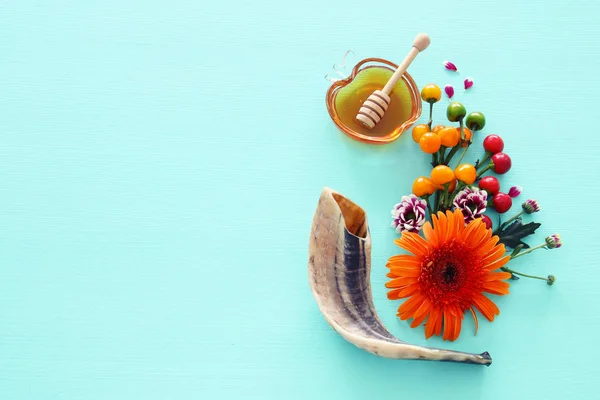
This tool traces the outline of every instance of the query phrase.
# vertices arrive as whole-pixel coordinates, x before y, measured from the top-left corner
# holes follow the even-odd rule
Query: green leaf
[[[531,247],[521,240],[524,238],[535,233],[535,231],[542,225],[539,223],[532,222],[523,225],[521,218],[518,218],[511,224],[501,230],[498,234],[500,240],[498,241],[506,246],[516,250],[520,245],[522,250],[524,248],[526,249]]]
[[[517,255],[523,248],[524,247],[523,244],[519,244],[514,250],[511,255],[511,257],[513,257]]]

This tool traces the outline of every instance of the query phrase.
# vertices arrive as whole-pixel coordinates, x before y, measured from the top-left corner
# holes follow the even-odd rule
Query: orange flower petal
[[[454,320],[455,317],[452,315],[448,309],[444,309],[444,323],[443,340],[453,340]]]
[[[471,240],[468,244],[472,249],[478,249],[484,244],[487,239],[488,233],[491,235],[491,231],[485,228],[485,227],[479,218],[475,220],[470,223],[475,225],[475,230]]]
[[[413,322],[411,323],[411,327],[415,327],[421,324],[424,320],[429,314],[431,306],[431,303],[426,298],[422,303],[420,307],[415,311],[413,316],[414,318]]]
[[[400,276],[396,279],[399,279],[398,283],[399,282],[405,285],[412,285],[416,286],[418,285],[413,285],[417,283],[419,278],[418,277],[404,276]]]
[[[462,319],[460,318],[456,318],[455,316],[454,323],[454,328],[453,332],[454,336],[453,340],[456,340],[459,336],[461,331],[462,323]]]
[[[415,233],[409,232],[405,232],[399,240],[403,242],[403,248],[411,252],[417,256],[428,255],[429,249],[428,242],[419,235]]]
[[[437,227],[439,223],[439,221],[437,215],[438,214],[432,214],[431,217],[431,222],[434,229],[434,233],[438,239],[439,239]]]
[[[448,223],[446,215],[439,211],[438,216],[438,222],[436,228],[435,226],[437,233],[438,231],[438,240],[439,244],[444,244],[447,240],[447,227]]]
[[[413,295],[419,291],[419,287],[416,285],[412,285],[402,288],[398,293],[398,298],[405,298]]]
[[[401,319],[407,319],[411,317],[414,312],[419,308],[422,303],[423,298],[422,294],[418,293],[406,301],[400,306],[398,312],[403,316],[407,317]]]
[[[464,217],[462,213],[459,209],[456,209],[453,214],[456,221],[460,221],[462,223],[457,223],[456,226],[456,231],[454,232],[454,236],[457,237],[465,230]]]
[[[401,248],[420,257],[422,254],[420,253],[418,248],[415,248],[413,244],[406,239],[405,238],[406,232],[403,234],[401,238],[397,239],[393,242]]]
[[[506,280],[511,278],[511,274],[507,272],[490,272],[486,275],[485,280],[486,282],[498,280]]]
[[[435,325],[434,332],[434,333],[436,336],[440,336],[442,330],[443,318],[443,311],[440,311],[440,313]]]
[[[453,212],[449,211],[445,212],[448,219],[448,238],[456,238],[458,234],[461,227],[464,227],[464,219],[463,214],[458,209]]]
[[[469,310],[471,313],[473,317],[475,325],[475,335],[477,334],[478,328],[478,319],[474,310],[473,311],[473,307],[470,307]]]
[[[508,282],[500,281],[493,281],[489,282],[486,282],[483,287],[483,290],[486,292],[497,295],[504,295],[509,294],[509,289],[510,285]]]
[[[470,243],[472,240],[472,238],[476,231],[478,227],[478,225],[477,225],[472,222],[467,225],[467,226],[463,231],[461,236],[459,238],[460,241],[466,243]]]
[[[481,256],[485,257],[489,255],[490,251],[498,250],[497,249],[496,244],[497,244],[499,240],[499,236],[494,236],[484,243],[482,245],[478,250],[478,254]]]
[[[447,220],[446,229],[446,239],[450,239],[456,236],[453,233],[455,229],[456,222],[453,217],[453,215],[450,211],[446,211],[445,216],[446,214],[446,222]]]
[[[418,277],[421,273],[420,269],[413,268],[393,267],[390,269],[390,273],[395,275],[399,277]]]
[[[396,300],[399,299],[398,294],[401,289],[396,289],[389,291],[387,294],[388,299],[392,300]]]
[[[406,286],[410,284],[410,282],[407,282],[406,278],[411,278],[411,277],[396,273],[396,272],[392,271],[392,274],[399,277],[392,279],[392,280],[385,283],[386,288],[400,288]]]
[[[434,333],[434,329],[438,319],[441,318],[439,308],[432,308],[430,312],[429,317],[426,324],[425,331],[425,335],[427,339],[431,337]]]
[[[437,235],[433,229],[431,224],[430,222],[426,222],[423,227],[423,232],[426,239],[429,243],[431,247],[437,247],[438,244]]]
[[[484,265],[494,261],[502,257],[506,254],[506,250],[504,246],[505,245],[494,245],[496,246],[491,249],[487,250],[485,253],[481,250],[478,254],[482,257],[482,262]]]
[[[483,295],[479,294],[479,295],[474,296],[473,301],[474,299],[475,306],[482,314],[485,318],[489,320],[490,322],[494,320],[494,316],[499,314],[499,310],[497,306],[489,299]]]
[[[427,318],[428,314],[429,313],[423,313],[417,317],[415,317],[410,325],[413,328],[415,328],[422,324],[425,319]]]
[[[420,260],[416,257],[411,255],[394,255],[388,259],[386,266],[388,267],[395,266],[412,266],[419,267],[421,264]]]
[[[446,308],[452,315],[458,317],[461,315],[463,314],[459,313],[458,308],[452,305],[447,305]]]
[[[506,256],[502,258],[486,265],[485,266],[484,268],[490,271],[493,271],[498,269],[507,264],[510,260],[510,256]]]

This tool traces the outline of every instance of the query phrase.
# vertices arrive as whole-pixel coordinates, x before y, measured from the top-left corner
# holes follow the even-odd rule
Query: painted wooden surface
[[[0,3],[0,399],[46,399],[343,398],[530,398],[534,399],[591,398],[598,392],[597,333],[599,326],[597,211],[599,151],[595,108],[600,87],[598,81],[600,4],[596,0],[472,2],[362,2],[306,0],[302,2],[161,0],[11,0]],[[385,260],[396,251],[389,212],[419,174],[428,175],[427,161],[407,135],[385,148],[353,143],[336,130],[325,109],[326,75],[349,48],[360,57],[382,57],[399,62],[419,31],[429,32],[433,43],[409,68],[418,85],[459,83],[469,75],[476,81],[471,94],[456,93],[469,109],[483,111],[489,120],[484,132],[504,135],[515,166],[501,184],[524,186],[523,198],[534,197],[542,204],[540,236],[560,231],[566,244],[562,249],[522,258],[514,268],[559,277],[555,287],[524,279],[512,285],[511,295],[497,301],[502,311],[495,323],[482,322],[477,337],[469,318],[457,343],[424,339],[423,328],[412,329],[394,316],[399,303],[385,299]],[[330,186],[363,205],[369,216],[374,244],[372,284],[379,313],[391,332],[414,343],[470,351],[489,351],[495,359],[490,368],[445,364],[394,361],[377,358],[348,345],[325,324],[309,291],[306,266],[309,228],[321,187]],[[447,74],[440,65],[446,58],[458,64],[461,76]],[[445,111],[439,106],[434,115],[441,122]]]

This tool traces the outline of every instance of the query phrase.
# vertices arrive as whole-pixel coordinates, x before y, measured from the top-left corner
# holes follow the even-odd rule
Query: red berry
[[[493,195],[499,192],[500,188],[500,184],[497,178],[493,176],[487,176],[480,179],[479,184],[479,188],[489,193],[487,194]]]
[[[494,154],[491,158],[491,160],[494,165],[493,166],[494,171],[499,174],[504,174],[510,170],[512,164],[511,159],[507,154],[501,152]]]
[[[505,193],[500,192],[496,194],[495,194],[493,198],[493,205],[497,212],[501,214],[507,212],[512,206],[512,199],[509,195]]]
[[[493,223],[492,225],[492,220],[486,215],[482,215],[481,218],[482,220],[485,224],[487,229],[492,229]]]
[[[484,149],[488,152],[495,154],[503,151],[504,147],[504,143],[502,138],[499,136],[495,134],[491,134],[486,137],[483,142]]]

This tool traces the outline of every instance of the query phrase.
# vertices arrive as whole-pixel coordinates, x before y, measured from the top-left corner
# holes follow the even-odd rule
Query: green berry
[[[460,103],[458,102],[453,102],[448,105],[447,112],[447,116],[448,120],[452,122],[456,122],[460,121],[464,118],[466,114],[466,110],[464,106]]]
[[[466,124],[468,128],[474,131],[478,131],[484,128],[485,124],[485,116],[480,112],[472,112],[467,116],[466,120]]]

